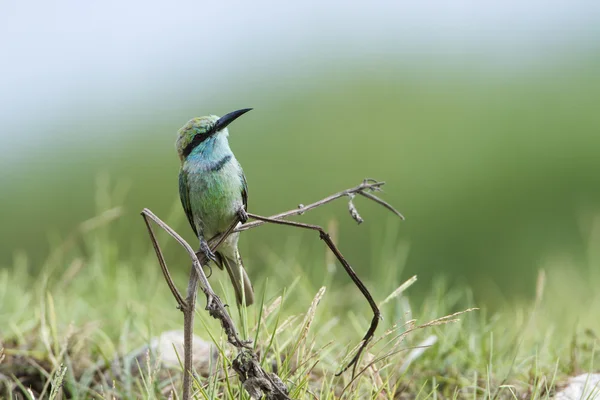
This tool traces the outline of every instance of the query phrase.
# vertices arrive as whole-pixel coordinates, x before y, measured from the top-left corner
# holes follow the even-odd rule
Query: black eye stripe
[[[186,157],[193,151],[193,149],[212,136],[213,133],[216,126],[216,124],[213,124],[213,125],[206,133],[202,134],[196,134],[190,143],[184,148],[183,152],[183,156]]]

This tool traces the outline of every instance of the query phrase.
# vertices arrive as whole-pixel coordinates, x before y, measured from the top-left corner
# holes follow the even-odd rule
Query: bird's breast
[[[213,160],[197,160],[189,159],[184,166],[188,175],[189,194],[192,212],[199,232],[202,231],[205,237],[209,238],[227,229],[236,216],[238,209],[243,205],[242,194],[242,170],[232,153]]]

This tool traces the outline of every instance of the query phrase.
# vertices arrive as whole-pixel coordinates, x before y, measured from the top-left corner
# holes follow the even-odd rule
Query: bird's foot
[[[203,268],[208,269],[208,274],[205,276],[209,279],[212,274],[212,268],[207,262],[207,264],[202,266]],[[202,259],[202,255],[204,255],[204,252],[201,250],[199,250],[195,252],[196,256],[198,259],[198,260]]]
[[[246,223],[249,217],[245,209],[241,208],[238,211],[238,217],[240,221],[242,224]]]
[[[212,262],[217,262],[217,258],[210,248],[206,240],[202,238],[200,241],[200,250],[208,259],[214,261]]]

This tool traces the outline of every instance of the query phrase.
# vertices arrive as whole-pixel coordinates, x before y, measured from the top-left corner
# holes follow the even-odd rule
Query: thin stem
[[[186,301],[188,306],[183,310],[184,316],[184,365],[183,388],[182,399],[191,399],[191,392],[193,377],[193,331],[198,282],[198,275],[195,269],[190,270],[190,278],[188,284]]]
[[[194,251],[188,243],[176,232],[168,225],[164,222],[158,217],[150,210],[148,208],[144,208],[141,213],[145,220],[147,217],[151,219],[171,236],[185,249],[192,260],[198,261]]]
[[[187,305],[181,294],[174,283],[167,267],[166,262],[149,221],[149,216],[142,211],[142,216],[144,220],[149,233],[150,238],[162,271],[165,279],[170,289],[178,304],[179,308],[183,311]]]
[[[197,256],[188,243],[170,227],[148,209],[143,209],[142,214],[166,281],[184,314],[184,368],[182,398],[186,400],[190,400],[193,374],[193,328],[198,282],[202,281],[202,289],[208,299],[206,308],[211,316],[220,320],[223,327],[227,334],[229,342],[239,348],[247,348],[247,343],[239,339],[235,326],[227,312],[224,305],[212,289],[201,266]],[[160,248],[148,219],[152,220],[163,229],[185,248],[193,262],[187,291],[187,299],[183,300],[172,279]],[[210,241],[213,250],[222,243],[239,221],[235,221],[224,235],[214,238]],[[206,257],[202,254],[203,263],[207,263]]]
[[[275,374],[267,374],[258,364],[256,355],[250,351],[249,342],[240,340],[236,328],[220,298],[213,291],[202,268],[209,261],[203,252],[196,253],[184,239],[147,208],[141,211],[166,282],[184,314],[184,359],[183,400],[191,399],[193,325],[198,282],[207,298],[206,309],[212,317],[220,320],[229,342],[240,350],[234,362],[234,368],[242,381],[246,383],[245,389],[250,392],[250,388],[258,382],[268,381],[270,388],[261,387],[259,393],[265,392],[267,399],[288,399],[286,387]],[[360,185],[331,195],[314,203],[268,217],[247,213],[255,221],[241,225],[239,221],[246,212],[242,209],[239,216],[230,226],[227,231],[210,239],[209,246],[213,252],[233,232],[239,232],[254,228],[265,223],[271,223],[318,231],[321,238],[340,262],[350,277],[370,304],[374,315],[370,326],[362,341],[358,351],[347,365],[337,376],[353,366],[353,376],[354,378],[360,356],[373,336],[380,318],[380,311],[370,293],[336,246],[327,232],[317,225],[282,220],[290,216],[299,215],[344,196],[350,197],[349,209],[352,216],[357,222],[363,221],[351,200],[355,194],[359,194],[381,205],[403,219],[402,215],[388,203],[371,193],[380,190],[385,183],[366,178]],[[192,268],[188,285],[187,296],[185,300],[177,289],[172,279],[160,248],[148,219],[153,221],[173,237],[187,252],[192,262]]]
[[[260,221],[318,231],[321,238],[326,244],[340,262],[352,280],[359,289],[370,305],[374,315],[369,328],[363,339],[359,349],[347,366],[335,375],[340,375],[351,367],[353,367],[353,376],[355,375],[357,363],[363,351],[369,342],[373,337],[381,316],[379,309],[371,294],[331,239],[330,235],[320,226],[309,224],[284,220],[279,220],[250,213],[247,213],[249,217]]]
[[[247,347],[247,343],[239,338],[234,324],[226,310],[224,305],[220,299],[215,293],[207,279],[205,274],[201,267],[201,264],[196,254],[187,242],[169,226],[149,210],[146,208],[142,211],[142,215],[150,218],[183,246],[192,260],[192,266],[199,278],[202,290],[205,294],[207,298],[207,304],[206,309],[210,315],[217,319],[221,320],[222,325],[226,332],[230,343],[237,347]],[[213,251],[224,241],[227,235],[219,235],[208,242]],[[236,220],[225,233],[232,231],[238,223]],[[205,265],[208,261],[203,253],[199,253]]]
[[[358,194],[370,199],[383,206],[395,214],[403,220],[405,220],[405,217],[398,211],[395,208],[385,201],[376,196],[371,193],[364,191],[359,191]]]
[[[296,215],[301,215],[310,210],[331,202],[339,198],[355,193],[361,193],[368,190],[375,191],[379,190],[386,182],[379,182],[371,180],[364,180],[361,184],[356,186],[356,187],[341,191],[308,205],[301,205],[297,208],[267,217],[273,220],[277,220]],[[254,228],[263,224],[267,221],[258,221],[244,224],[234,230],[234,232],[239,232]],[[401,214],[390,205],[378,199],[380,204],[385,203],[387,208],[396,214],[401,216],[404,218]]]

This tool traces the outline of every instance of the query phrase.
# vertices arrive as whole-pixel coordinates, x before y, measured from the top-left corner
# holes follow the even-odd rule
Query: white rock
[[[124,358],[115,360],[112,367],[115,374],[128,366],[132,373],[137,374],[140,367],[144,373],[149,361],[152,369],[158,366],[159,369],[181,370],[180,360],[183,364],[184,354],[183,346],[184,342],[184,333],[180,330],[174,330],[172,331],[165,331],[158,336],[151,339],[149,345],[143,346],[127,354]],[[216,348],[212,342],[207,342],[194,334],[193,343],[193,366],[197,373],[205,376],[209,375],[215,370],[218,353]]]
[[[554,400],[600,400],[600,374],[583,374],[578,376],[570,378],[566,386],[554,396]]]
[[[167,368],[179,368],[180,366],[178,355],[182,363],[184,356],[184,336],[183,331],[177,330],[163,332],[158,338],[153,338],[150,344],[150,348],[155,351],[163,366]],[[195,367],[207,367],[214,355],[215,348],[212,343],[203,340],[194,334],[193,343],[193,358]]]

